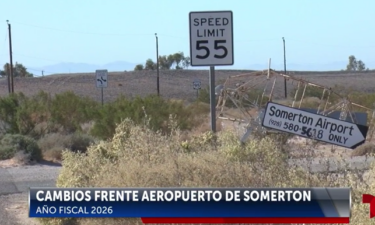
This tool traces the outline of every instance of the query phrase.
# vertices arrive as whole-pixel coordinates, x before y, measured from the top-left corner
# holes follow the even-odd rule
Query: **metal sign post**
[[[108,85],[108,71],[106,70],[96,70],[96,84],[97,88],[101,88],[101,100],[103,106],[104,104],[104,102],[103,89],[107,87]]]
[[[234,65],[233,24],[233,15],[232,11],[204,11],[202,12],[189,12],[190,38],[190,48],[191,66],[209,66],[210,103],[211,119],[211,130],[216,133],[216,113],[215,102],[216,104],[215,95],[215,66]]]

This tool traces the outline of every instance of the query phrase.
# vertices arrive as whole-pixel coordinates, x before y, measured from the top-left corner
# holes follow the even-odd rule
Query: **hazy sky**
[[[356,1],[342,0],[264,0],[260,1],[248,0],[191,0],[187,1],[167,0],[52,0],[1,0],[0,28],[0,60],[1,64],[9,61],[7,19],[12,26],[13,59],[29,67],[38,67],[63,62],[75,62],[101,64],[117,61],[126,61],[134,63],[142,63],[148,58],[155,59],[155,32],[159,37],[159,51],[161,55],[183,51],[185,55],[189,55],[189,26],[188,15],[190,11],[233,10],[235,64],[232,68],[240,68],[250,64],[267,64],[268,58],[272,58],[272,64],[283,64],[283,49],[282,36],[286,41],[287,62],[301,64],[317,63],[322,64],[346,60],[351,53],[368,64],[375,65],[375,0],[360,0]]]

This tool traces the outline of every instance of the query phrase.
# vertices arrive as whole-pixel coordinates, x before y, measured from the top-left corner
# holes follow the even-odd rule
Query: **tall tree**
[[[184,57],[182,64],[183,68],[188,68],[190,65],[191,61],[190,57]]]
[[[136,71],[140,71],[144,69],[144,68],[143,64],[139,64],[135,66],[134,70]]]
[[[181,69],[188,68],[190,65],[190,57],[186,56],[185,57],[183,52],[178,52],[173,54],[167,55],[160,55],[158,59],[159,61],[159,69],[164,70],[177,69]],[[144,67],[141,66],[144,66],[140,64],[135,67],[134,70],[140,70],[144,69],[148,70],[152,70],[156,69],[157,66],[155,62],[154,62],[150,59],[149,58],[146,62]]]
[[[360,60],[357,62],[357,69],[358,71],[362,71],[366,70],[366,67],[364,63]]]
[[[146,62],[145,67],[146,70],[152,70],[156,69],[156,65],[153,61],[152,59],[148,59]]]
[[[23,64],[16,62],[14,66],[13,67],[13,73],[14,77],[33,77],[33,74],[28,72],[27,69]],[[3,66],[3,73],[1,74],[5,74],[3,76],[9,75],[10,73],[10,65],[11,64],[7,63]]]
[[[357,61],[354,55],[350,55],[352,56],[349,56],[349,63],[348,61],[347,69],[345,70],[350,71],[356,71],[357,69]]]
[[[350,55],[352,56],[349,56],[349,60],[348,64],[346,68],[347,71],[363,71],[368,70],[368,68],[366,69],[365,63],[361,60],[357,60],[355,56],[354,55]]]
[[[173,55],[174,63],[176,64],[175,67],[177,69],[181,69],[184,67],[181,64],[185,57],[183,52],[179,52],[174,54]]]

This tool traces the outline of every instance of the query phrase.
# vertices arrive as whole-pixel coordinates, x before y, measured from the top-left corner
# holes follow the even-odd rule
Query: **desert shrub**
[[[64,92],[66,93],[56,94],[51,102],[50,108],[51,118],[52,122],[59,125],[68,133],[79,131],[81,128],[81,124],[91,121],[94,117],[98,109],[98,103],[91,99],[87,97],[82,97],[78,96],[72,92]]]
[[[243,94],[244,98],[242,101],[242,104],[245,105],[253,104],[254,103],[259,104],[263,92],[261,90],[257,89],[252,89]],[[198,97],[198,102],[209,103],[210,103],[210,95],[209,86],[207,86],[207,87],[200,90]],[[230,108],[237,107],[230,99],[227,99],[226,103],[225,101],[225,106]],[[219,96],[215,96],[215,103],[216,105],[219,99]],[[266,101],[263,101],[263,103],[266,103]]]
[[[95,139],[91,136],[87,134],[83,134],[76,132],[78,133],[68,134],[69,135],[58,133],[50,133],[45,135],[40,139],[38,140],[38,144],[43,152],[43,156],[47,159],[61,160],[61,156],[62,151],[66,149],[77,152],[77,151],[84,152],[87,150],[87,147],[94,143]]]
[[[35,128],[37,124],[44,122],[48,120],[48,109],[49,95],[44,92],[39,92],[37,95],[30,97],[25,96],[22,92],[15,94],[0,98],[0,120],[2,124],[1,131],[4,133],[10,133],[17,134],[15,133],[26,135],[38,136],[38,132],[36,132]]]
[[[325,91],[324,96],[323,95],[323,93],[324,89],[314,86],[307,86],[305,91],[304,98],[315,98],[319,100],[319,101],[323,98],[323,101],[329,100],[328,101],[333,103],[337,102],[340,98],[341,97],[336,94],[339,94],[344,96],[348,93],[349,93],[347,89],[346,88],[335,85],[334,87],[331,87],[331,90],[335,92],[334,94],[332,91],[330,95],[328,90]],[[297,94],[296,101],[300,101],[302,97],[304,89],[304,86],[301,86]],[[290,91],[289,95],[293,100],[296,94],[297,88],[297,87]]]
[[[48,121],[49,117],[49,112],[48,112],[50,100],[51,100],[50,96],[42,91],[37,94],[31,97],[27,97],[20,93],[19,100],[19,106],[17,109],[17,117],[18,133],[26,135],[31,135],[36,138],[40,137],[43,133],[42,129],[39,132],[35,129],[38,124]]]
[[[181,102],[165,100],[157,96],[151,95],[143,98],[139,97],[132,99],[128,99],[124,97],[120,97],[115,101],[107,104],[99,110],[98,116],[94,119],[95,123],[90,133],[94,136],[104,139],[111,138],[115,132],[116,124],[122,120],[128,118],[132,119],[135,123],[140,124],[148,120],[149,127],[155,131],[162,130],[164,133],[169,131],[167,124],[168,119],[171,114],[176,116],[176,120],[180,129],[191,129],[194,123],[193,122],[194,118],[191,116],[196,113],[187,107]]]
[[[200,102],[195,102],[193,103],[189,105],[188,105],[187,109],[195,114],[200,116],[202,114],[206,114],[210,112],[210,108],[209,104],[204,103]]]
[[[360,175],[346,171],[341,176],[333,176],[329,173],[314,174],[311,172],[289,164],[286,156],[272,137],[251,140],[244,145],[240,143],[234,134],[225,131],[216,135],[209,132],[198,135],[187,141],[181,142],[180,138],[181,132],[173,127],[169,135],[164,135],[160,132],[156,132],[145,125],[136,123],[130,120],[123,120],[116,128],[112,141],[102,141],[96,145],[90,146],[85,154],[68,151],[63,152],[63,167],[57,181],[57,187],[177,187],[348,187],[352,187],[353,196],[352,201],[353,207],[351,223],[356,224],[370,224],[368,218],[368,208],[361,203],[361,193],[375,193],[375,186],[373,182],[366,186],[366,182],[360,181]],[[141,220],[128,218],[110,219],[77,218],[69,221],[69,224],[77,224],[81,225],[92,224],[138,224]],[[43,219],[44,224],[61,225],[65,219],[58,219]],[[375,171],[373,166],[369,174],[374,177]]]
[[[375,144],[368,142],[359,146],[355,149],[353,150],[352,155],[353,156],[363,156],[373,154],[375,154]]]
[[[34,160],[38,161],[42,159],[42,152],[37,143],[33,138],[18,134],[7,134],[1,139],[0,144],[0,159],[8,159],[14,157],[17,152],[22,152],[29,156],[30,160]]]
[[[375,98],[375,94],[371,93],[373,94],[360,93],[358,92],[354,92],[350,94],[349,97],[352,102],[359,104],[372,109],[373,107],[374,109]],[[359,110],[361,109],[356,109]]]
[[[313,86],[307,86],[305,91],[304,98],[307,97],[315,97],[321,99],[323,92],[323,90],[324,89]],[[297,96],[296,99],[298,102],[302,97],[304,89],[304,86],[302,86],[298,89],[297,87],[291,90],[290,93],[290,97],[294,98],[296,94],[297,90],[298,90]],[[324,99],[327,99],[327,94],[325,94]]]
[[[200,102],[206,103],[210,103],[210,97],[209,86],[205,86],[207,87],[200,89],[198,95],[198,99],[196,99]]]
[[[75,152],[86,152],[87,148],[95,142],[95,139],[91,136],[87,134],[79,133],[78,132],[69,136],[68,149]]]
[[[16,113],[17,115],[18,101],[18,95],[16,94],[12,94],[10,95],[5,97],[1,97],[0,100],[0,112],[1,132],[4,133],[17,133],[19,132],[17,122]]]

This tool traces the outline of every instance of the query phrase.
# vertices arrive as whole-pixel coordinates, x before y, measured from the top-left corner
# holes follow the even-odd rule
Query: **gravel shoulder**
[[[18,165],[11,160],[0,161],[0,211],[1,225],[41,225],[35,218],[29,218],[28,213],[28,195],[29,187],[55,187],[55,182],[61,167],[59,164],[44,162],[40,164],[32,165]]]
[[[40,225],[40,223],[34,218],[29,218],[28,211],[28,193],[16,193],[18,194],[2,195],[0,197],[0,212],[1,224],[4,225]]]

